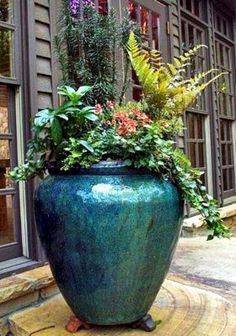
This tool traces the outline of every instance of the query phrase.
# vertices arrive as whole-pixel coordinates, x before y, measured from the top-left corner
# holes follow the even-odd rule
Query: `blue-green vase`
[[[92,324],[103,325],[124,324],[139,320],[147,314],[162,284],[170,265],[180,231],[183,213],[183,204],[178,189],[170,181],[162,179],[156,175],[143,170],[137,170],[123,167],[120,162],[99,163],[88,170],[76,170],[63,175],[59,170],[54,171],[39,184],[35,194],[35,212],[37,225],[40,237],[45,249],[55,279],[65,299],[76,316],[81,320]]]

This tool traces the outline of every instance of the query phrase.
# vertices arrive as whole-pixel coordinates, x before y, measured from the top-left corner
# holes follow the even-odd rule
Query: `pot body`
[[[138,320],[147,314],[159,290],[168,270],[180,232],[183,212],[183,204],[178,190],[170,181],[166,181],[153,174],[117,167],[105,167],[97,165],[98,167],[69,175],[54,174],[49,176],[39,184],[35,194],[35,211],[36,221],[40,237],[44,247],[55,279],[65,299],[77,317],[92,324],[107,325],[130,323]]]

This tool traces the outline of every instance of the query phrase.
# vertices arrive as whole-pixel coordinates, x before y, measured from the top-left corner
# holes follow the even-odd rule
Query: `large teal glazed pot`
[[[180,232],[183,213],[183,202],[177,187],[167,180],[162,179],[156,175],[144,170],[137,170],[124,167],[121,162],[99,163],[88,169],[77,170],[64,174],[58,170],[52,170],[50,175],[41,182],[35,191],[35,215],[39,234],[44,247],[55,279],[65,299],[74,313],[80,320],[99,325],[110,325],[131,323],[140,319],[147,314],[162,284],[170,265],[171,261]]]

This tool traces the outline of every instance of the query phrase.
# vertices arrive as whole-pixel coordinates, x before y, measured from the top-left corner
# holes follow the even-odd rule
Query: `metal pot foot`
[[[132,324],[132,328],[136,329],[137,328],[143,329],[143,330],[147,332],[151,332],[151,331],[155,330],[156,326],[156,324],[153,320],[150,314],[145,315],[143,318],[138,321],[137,321]]]
[[[77,332],[80,328],[90,329],[90,325],[85,322],[82,321],[74,316],[72,316],[67,324],[65,328],[68,332],[73,333]]]

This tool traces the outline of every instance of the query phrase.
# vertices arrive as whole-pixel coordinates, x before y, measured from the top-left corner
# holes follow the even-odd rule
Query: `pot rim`
[[[56,161],[52,161],[48,163],[47,170],[50,175],[157,175],[149,170],[144,168],[140,168],[140,169],[127,166],[123,160],[106,160],[98,162],[100,163],[94,164],[88,168],[84,168],[80,166],[72,167],[66,171],[62,170],[60,163]]]

